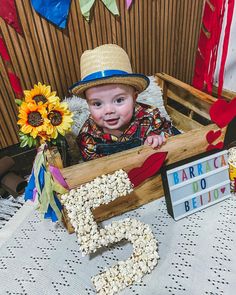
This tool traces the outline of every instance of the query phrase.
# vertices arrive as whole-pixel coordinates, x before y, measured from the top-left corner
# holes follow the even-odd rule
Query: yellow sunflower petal
[[[44,88],[44,93],[46,97],[50,96],[51,91],[51,87],[50,86],[46,86],[45,90]]]
[[[30,134],[33,138],[36,138],[38,134],[38,133],[37,129],[33,129]]]
[[[24,133],[26,133],[26,134],[31,132],[32,131],[32,127],[29,125],[24,125],[21,127],[21,131]]]

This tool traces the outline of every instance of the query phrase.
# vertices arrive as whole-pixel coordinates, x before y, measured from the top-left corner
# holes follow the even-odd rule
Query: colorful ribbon
[[[62,206],[58,198],[57,193],[62,194],[68,191],[68,186],[61,174],[58,168],[49,165],[49,172],[48,170],[44,152],[46,148],[46,144],[43,147],[39,148],[34,163],[32,172],[29,180],[28,185],[25,190],[25,200],[30,200],[34,201],[37,196],[39,205],[38,206],[39,212],[43,214],[45,218],[50,218],[54,222],[62,219]]]

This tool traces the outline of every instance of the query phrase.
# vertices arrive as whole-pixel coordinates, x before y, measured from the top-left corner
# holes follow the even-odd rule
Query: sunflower
[[[45,132],[49,135],[48,130],[49,132],[48,126],[50,122],[47,117],[47,111],[43,105],[38,105],[35,103],[29,103],[23,102],[20,107],[19,109],[19,113],[18,117],[20,118],[17,123],[20,127],[20,131],[25,134],[30,134],[34,139],[38,136],[40,132]]]
[[[72,116],[74,115],[69,111],[67,103],[63,102],[62,103],[58,103],[54,105],[49,103],[48,108],[48,120],[49,118],[51,124],[48,127],[48,131],[52,138],[57,138],[58,134],[59,133],[64,136],[66,131],[69,131],[73,122]]]
[[[25,97],[25,102],[29,103],[34,102],[37,104],[46,104],[51,103],[53,104],[59,102],[60,100],[58,96],[56,96],[56,91],[51,91],[51,87],[50,86],[42,85],[39,81],[37,86],[37,84],[35,84],[33,89],[24,91]]]

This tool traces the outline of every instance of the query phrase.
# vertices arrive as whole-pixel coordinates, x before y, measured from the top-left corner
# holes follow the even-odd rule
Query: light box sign
[[[216,153],[206,153],[166,166],[162,174],[163,184],[167,206],[167,209],[170,215],[176,220],[178,220],[204,208],[219,202],[229,197],[230,197],[230,183],[228,167],[227,150],[224,150]]]

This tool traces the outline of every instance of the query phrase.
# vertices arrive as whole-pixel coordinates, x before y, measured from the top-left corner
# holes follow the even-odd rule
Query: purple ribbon
[[[33,196],[32,201],[34,202],[36,198],[37,192],[36,186],[33,190]]]
[[[65,189],[69,190],[69,187],[62,175],[59,169],[58,168],[51,165],[49,165],[49,169],[51,173],[58,183],[62,185]]]

